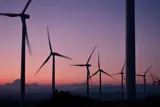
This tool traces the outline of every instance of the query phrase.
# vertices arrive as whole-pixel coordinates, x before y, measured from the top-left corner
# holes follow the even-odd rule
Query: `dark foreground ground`
[[[67,92],[56,92],[54,98],[53,96],[50,100],[42,101],[34,101],[26,102],[25,107],[137,107],[135,106],[140,107],[160,107],[160,98],[155,96],[151,96],[142,100],[130,101],[131,102],[127,101],[118,100],[112,101],[101,101],[93,99],[85,98],[87,97],[74,96]],[[0,101],[0,107],[19,107],[18,104],[20,102],[14,101],[9,101],[3,100],[5,101]]]
[[[147,98],[143,100],[132,101],[128,102],[130,101],[115,100],[117,101],[103,101],[103,102],[98,100],[85,98],[86,97],[74,96],[73,96],[66,92],[60,92],[62,93],[57,93],[56,92],[55,97],[52,98],[48,101],[46,101],[40,104],[38,104],[38,107],[133,107],[131,106],[136,107],[136,106],[145,107],[160,107],[160,98],[155,96],[152,96]]]

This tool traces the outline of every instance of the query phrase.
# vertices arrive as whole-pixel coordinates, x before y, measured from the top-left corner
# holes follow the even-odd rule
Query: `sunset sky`
[[[120,71],[125,60],[125,0],[31,0],[33,1],[26,12],[31,15],[31,19],[27,20],[28,34],[33,52],[32,56],[29,56],[27,47],[26,54],[26,79],[27,83],[31,83],[35,82],[41,84],[51,84],[51,77],[52,59],[47,63],[35,77],[34,75],[36,71],[48,56],[50,52],[48,42],[46,27],[49,26],[52,45],[53,50],[55,51],[73,58],[73,60],[69,60],[58,57],[56,57],[56,84],[72,84],[81,83],[86,80],[86,69],[82,67],[73,67],[69,65],[73,64],[86,63],[88,57],[96,44],[98,46],[90,62],[92,64],[91,73],[94,73],[97,69],[97,53],[100,52],[101,66],[106,72],[113,74]],[[137,60],[136,58],[137,73],[140,74],[145,72],[143,71],[152,64],[153,65],[152,70],[153,74],[160,77],[160,47],[160,0],[136,0],[136,52]],[[3,84],[7,82],[11,82],[20,77],[20,69],[21,47],[21,34],[22,30],[20,18],[11,18],[0,16],[0,84]],[[0,12],[6,12],[19,13],[23,10],[24,6],[28,0],[0,0]],[[115,76],[115,80],[104,75],[103,80],[103,84],[120,84],[120,76]],[[96,85],[98,82],[98,76],[94,76],[93,81]],[[152,82],[149,73],[147,77],[148,83]],[[137,77],[137,83],[142,83],[142,78]]]

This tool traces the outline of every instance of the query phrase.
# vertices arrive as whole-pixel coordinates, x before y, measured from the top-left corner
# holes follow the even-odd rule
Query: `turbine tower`
[[[152,65],[150,66],[149,67],[145,72],[143,75],[137,74],[136,76],[142,77],[143,79],[144,91],[144,95],[146,92],[146,75],[150,69],[151,69]]]
[[[125,62],[122,68],[121,72],[120,72],[112,75],[121,75],[121,90],[122,96],[122,100],[124,100],[124,96],[125,98],[124,93],[124,81],[122,80],[126,80],[124,76],[124,74]]]
[[[71,58],[60,54],[56,52],[53,52],[51,43],[50,38],[49,32],[49,28],[47,26],[47,31],[49,44],[50,52],[49,56],[47,58],[37,71],[35,74],[36,75],[41,69],[49,60],[51,57],[52,55],[52,95],[54,95],[55,89],[55,58],[56,56],[64,58],[71,60]]]
[[[28,47],[30,55],[31,53],[31,49],[29,41],[28,36],[27,30],[26,19],[29,19],[30,17],[30,15],[26,14],[25,13],[27,9],[31,2],[31,0],[29,0],[26,5],[22,12],[17,14],[18,13],[0,13],[0,15],[10,17],[19,17],[21,18],[22,26],[22,38],[21,53],[21,78],[20,91],[21,98],[20,96],[21,100],[20,98],[21,101],[20,102],[21,107],[23,107],[23,106],[25,99],[25,42],[27,42]]]
[[[100,61],[99,52],[98,53],[98,70],[89,78],[91,78],[97,74],[98,72],[99,74],[99,98],[101,101],[102,97],[102,87],[101,89],[102,83],[102,78],[101,77],[102,73],[105,74],[114,79],[113,77],[102,69],[101,69],[100,65]]]
[[[86,84],[87,82],[86,87],[87,97],[89,97],[89,90],[90,92],[89,87],[89,83],[90,75],[90,71],[89,67],[91,67],[91,63],[90,65],[89,62],[97,46],[95,46],[87,61],[86,64],[73,64],[72,66],[86,67],[87,71],[87,76],[86,74],[87,77]]]
[[[135,80],[136,76],[135,76],[136,74],[136,63],[135,65],[136,61],[135,56],[136,58],[135,53],[135,4],[134,0],[126,0],[126,96],[127,100],[135,100],[136,96],[136,78]]]

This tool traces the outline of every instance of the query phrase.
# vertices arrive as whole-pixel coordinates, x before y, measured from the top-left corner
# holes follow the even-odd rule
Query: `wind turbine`
[[[87,97],[89,97],[89,83],[90,75],[90,71],[89,67],[91,67],[91,63],[90,65],[89,62],[93,54],[93,53],[95,50],[97,46],[95,46],[87,61],[86,64],[73,64],[72,66],[86,67],[87,71],[87,77],[86,84],[87,82],[86,87]]]
[[[122,68],[121,72],[120,72],[112,75],[121,75],[121,90],[122,96],[122,100],[124,100],[124,81],[122,81],[127,79],[124,77],[124,74],[125,62]]]
[[[18,13],[0,13],[1,16],[14,17],[19,17],[21,18],[22,26],[22,39],[21,54],[21,85],[20,83],[21,90],[20,94],[21,96],[21,106],[23,106],[25,99],[25,42],[27,42],[28,47],[30,55],[32,53],[31,50],[30,44],[29,42],[27,30],[26,19],[29,19],[30,17],[30,15],[26,14],[25,13],[32,0],[29,0],[26,5],[22,12],[17,14]]]
[[[49,60],[51,57],[52,55],[52,95],[54,95],[55,89],[55,58],[56,56],[64,58],[71,60],[71,58],[60,54],[56,52],[53,52],[51,43],[50,38],[49,32],[49,28],[47,27],[48,40],[49,42],[50,54],[49,55],[44,62],[40,67],[35,74],[36,75],[41,69]]]
[[[160,79],[159,79],[155,76],[154,76],[157,81],[158,91],[160,88]]]
[[[153,65],[149,66],[149,68],[147,69],[143,75],[138,74],[135,76],[143,77],[143,81],[144,89],[144,94],[146,91],[145,87],[146,89],[146,75],[152,66]]]
[[[136,67],[135,64],[136,66],[135,56],[136,58],[135,51],[135,0],[126,0],[126,96],[127,100],[135,100],[136,96]]]
[[[102,78],[101,77],[102,73],[103,73],[114,79],[113,77],[102,69],[101,69],[100,65],[100,61],[99,52],[98,53],[98,70],[89,78],[91,78],[97,74],[98,72],[99,74],[99,94],[100,92],[99,97],[101,101],[102,95],[102,87],[101,89],[102,82]]]
[[[152,83],[154,90],[156,88],[156,84],[157,82],[151,72],[150,70],[150,74],[153,82]]]

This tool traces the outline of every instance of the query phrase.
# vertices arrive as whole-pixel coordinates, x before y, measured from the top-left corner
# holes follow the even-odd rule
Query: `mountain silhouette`
[[[44,99],[49,99],[51,96],[51,91],[52,93],[51,86],[52,85],[40,85],[36,83],[31,83],[33,84],[26,84],[26,99],[32,100],[31,99],[41,100]],[[0,98],[9,98],[13,99],[17,98],[17,99],[19,98],[20,90],[20,79],[17,79],[10,83],[7,83],[3,85],[0,86]],[[116,99],[120,99],[121,97],[121,85],[103,84],[102,87],[102,98],[105,99],[112,100]],[[56,88],[60,91],[64,91],[69,92],[73,95],[86,96],[86,83],[77,83],[79,84],[61,85],[57,85]],[[99,86],[97,85],[91,85],[90,88],[90,92],[91,98],[95,98],[95,99],[99,98]],[[150,84],[146,85],[147,94],[148,96],[153,94],[157,94],[158,90],[153,90],[151,83]],[[142,98],[143,98],[143,84],[137,84],[137,97]]]

